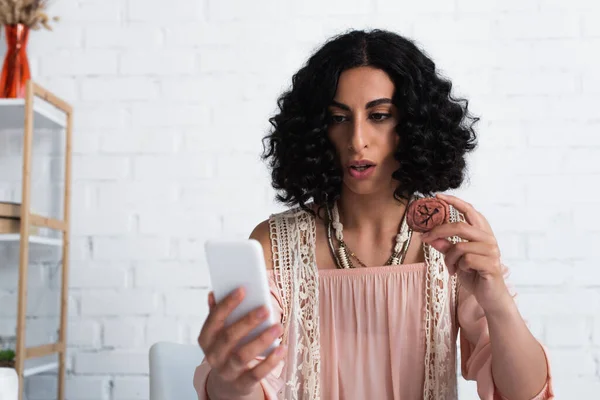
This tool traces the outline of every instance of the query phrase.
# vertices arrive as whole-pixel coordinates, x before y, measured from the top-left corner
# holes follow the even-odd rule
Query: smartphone
[[[239,287],[243,287],[246,295],[242,301],[225,320],[225,325],[229,326],[250,312],[261,306],[265,306],[269,314],[268,318],[255,328],[239,342],[240,346],[249,342],[273,325],[279,322],[275,320],[263,251],[261,244],[253,239],[243,239],[239,240],[209,240],[205,242],[205,252],[212,284],[212,289],[217,303],[223,299]],[[280,340],[276,339],[261,355],[265,357],[279,345]]]

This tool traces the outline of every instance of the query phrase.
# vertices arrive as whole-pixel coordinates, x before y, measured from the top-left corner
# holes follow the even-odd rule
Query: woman
[[[506,270],[501,263],[497,242],[487,220],[469,204],[453,196],[436,195],[451,206],[452,220],[424,234],[411,230],[405,220],[408,203],[462,185],[466,153],[475,148],[476,138],[473,126],[479,119],[470,117],[466,104],[451,97],[451,83],[437,75],[434,63],[410,41],[394,33],[378,30],[349,32],[329,40],[293,78],[292,88],[281,97],[264,157],[271,162],[273,187],[280,191],[278,198],[294,208],[269,218],[255,228],[250,237],[259,241],[264,249],[276,317],[282,322],[234,352],[237,342],[266,317],[258,310],[226,329],[222,321],[244,297],[241,290],[217,304],[209,294],[210,313],[197,340],[207,357],[197,369],[194,380],[199,399],[417,399],[456,399],[456,338],[460,338],[462,376],[475,381],[481,399],[553,399],[548,361],[544,347],[532,336],[518,311],[505,282]],[[278,336],[283,344],[265,358],[257,357]]]

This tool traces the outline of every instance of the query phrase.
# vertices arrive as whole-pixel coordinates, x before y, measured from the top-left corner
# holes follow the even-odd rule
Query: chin
[[[356,182],[352,178],[343,181],[348,190],[355,194],[360,195],[368,195],[379,194],[385,192],[389,192],[390,184],[383,184],[380,182],[368,181]]]

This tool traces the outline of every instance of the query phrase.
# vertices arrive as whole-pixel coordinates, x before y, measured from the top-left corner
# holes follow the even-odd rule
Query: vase
[[[14,368],[0,368],[0,400],[18,400],[19,385],[19,381],[18,376]]]
[[[7,48],[7,52],[4,60],[0,82],[0,98],[25,98],[26,83],[31,78],[26,49],[30,28],[23,24],[15,24],[13,25],[5,25],[5,29]]]

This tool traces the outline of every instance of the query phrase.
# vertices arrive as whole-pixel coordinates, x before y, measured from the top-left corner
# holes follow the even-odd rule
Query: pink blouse
[[[321,387],[323,399],[391,399],[414,400],[421,399],[423,395],[425,347],[424,319],[426,268],[425,263],[351,269],[327,269],[318,271],[319,293],[321,367]],[[495,388],[491,371],[491,350],[487,325],[483,311],[472,295],[461,292],[459,296],[458,319],[460,327],[461,361],[462,374],[465,379],[476,381],[478,394],[483,400],[495,400],[504,399]],[[261,381],[266,399],[277,399],[276,393],[284,382],[278,378],[282,365]],[[199,400],[208,399],[205,387],[210,367],[204,360],[195,372],[194,383]],[[280,319],[283,305],[273,278],[273,271],[269,271],[269,276],[274,311]],[[550,375],[545,386],[534,399],[554,399]]]

